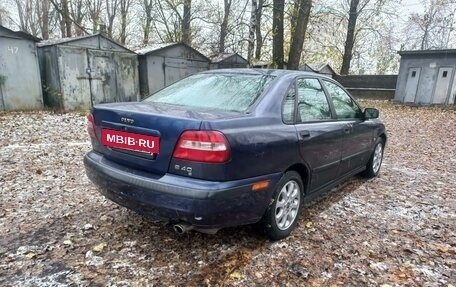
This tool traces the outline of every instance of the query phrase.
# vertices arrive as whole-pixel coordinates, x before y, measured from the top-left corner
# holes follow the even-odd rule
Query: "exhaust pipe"
[[[174,230],[177,234],[181,235],[188,232],[192,230],[196,230],[195,231],[207,234],[211,234],[213,235],[217,233],[220,229],[218,228],[211,229],[199,228],[196,227],[187,223],[179,223],[179,224],[172,225]]]
[[[180,235],[181,235],[193,229],[195,227],[192,225],[184,223],[179,223],[181,224],[177,224],[173,225],[173,228],[176,233]]]

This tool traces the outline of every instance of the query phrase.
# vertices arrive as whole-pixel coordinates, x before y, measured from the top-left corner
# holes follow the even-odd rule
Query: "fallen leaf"
[[[103,251],[107,245],[106,243],[101,243],[93,247],[93,251],[99,253],[103,252]]]
[[[230,274],[230,278],[236,280],[240,280],[244,278],[244,275],[242,274],[238,271],[235,271]]]
[[[436,249],[441,252],[443,253],[447,253],[451,250],[449,245],[447,244],[436,244]]]
[[[37,255],[38,254],[32,251],[30,252],[29,252],[24,256],[28,259],[32,259],[36,258]]]

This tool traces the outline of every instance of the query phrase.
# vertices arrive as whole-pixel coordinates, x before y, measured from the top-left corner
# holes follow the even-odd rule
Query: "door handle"
[[[310,136],[310,132],[307,130],[301,130],[303,131],[299,131],[300,136],[304,138],[304,137],[308,137]]]
[[[350,132],[350,128],[346,127],[348,128],[344,128],[344,132],[347,134],[351,133]]]

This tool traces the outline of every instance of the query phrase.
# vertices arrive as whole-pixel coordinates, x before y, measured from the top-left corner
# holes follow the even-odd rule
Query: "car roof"
[[[204,73],[230,74],[255,74],[259,75],[284,76],[288,75],[295,76],[318,76],[324,78],[330,78],[324,75],[312,72],[295,70],[268,69],[262,69],[242,68],[235,68],[231,69],[223,69],[211,70],[203,72]]]

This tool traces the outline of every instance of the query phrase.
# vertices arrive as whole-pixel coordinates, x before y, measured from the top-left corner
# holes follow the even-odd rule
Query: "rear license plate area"
[[[121,151],[131,151],[143,153],[153,156],[159,153],[159,137],[129,132],[110,129],[103,128],[101,133],[102,139],[101,138],[102,145]]]

